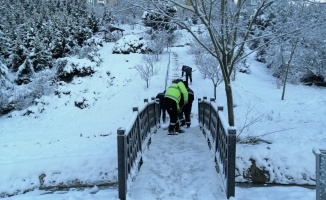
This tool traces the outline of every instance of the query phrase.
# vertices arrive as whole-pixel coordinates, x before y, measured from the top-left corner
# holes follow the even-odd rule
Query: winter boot
[[[180,133],[184,133],[185,131],[181,129],[180,130],[180,126],[179,123],[177,123],[175,128],[175,132]]]
[[[176,132],[172,130],[170,131],[168,131],[168,135],[178,135],[178,132]]]
[[[180,133],[184,133],[185,131],[179,128],[179,129],[176,130],[176,132]]]
[[[179,133],[175,131],[175,127],[170,125],[169,124],[168,131],[168,135],[176,135]]]

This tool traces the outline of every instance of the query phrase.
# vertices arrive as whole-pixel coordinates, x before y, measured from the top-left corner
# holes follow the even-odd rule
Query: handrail
[[[126,200],[127,191],[133,179],[140,169],[143,162],[142,155],[151,142],[151,135],[156,132],[160,125],[159,118],[160,120],[160,113],[159,102],[152,97],[150,102],[148,102],[148,99],[144,99],[145,106],[140,110],[136,107],[133,108],[133,119],[131,125],[126,129],[119,128],[117,131],[118,164],[118,182],[119,192],[118,192],[120,200]]]
[[[198,99],[198,109],[199,125],[202,130],[204,134],[210,149],[213,152],[218,171],[224,175],[224,185],[226,189],[226,194],[227,198],[234,197],[235,195],[235,169],[236,147],[236,128],[230,127],[223,113],[223,107],[214,107],[213,103],[215,102],[215,98],[211,98],[208,102],[207,97],[203,97],[204,100]]]

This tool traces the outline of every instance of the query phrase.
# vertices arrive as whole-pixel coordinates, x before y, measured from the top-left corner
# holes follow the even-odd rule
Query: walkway
[[[159,129],[157,133],[152,136],[152,143],[144,154],[143,159],[144,162],[136,178],[130,187],[127,199],[138,200],[140,199],[145,200],[147,199],[152,200],[157,199],[164,200],[183,199],[192,200],[199,200],[203,199],[207,200],[226,199],[225,193],[222,189],[221,176],[216,173],[213,156],[209,149],[204,137],[198,126],[187,129],[185,127],[186,132],[178,135],[167,135],[167,130]]]

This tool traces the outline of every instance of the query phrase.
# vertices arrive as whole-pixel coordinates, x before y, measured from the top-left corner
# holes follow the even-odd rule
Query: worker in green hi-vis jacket
[[[171,84],[166,90],[165,95],[164,101],[166,110],[168,112],[170,119],[170,123],[168,129],[168,134],[171,135],[175,135],[179,133],[183,133],[184,132],[181,128],[180,130],[180,125],[178,119],[178,113],[181,112],[183,106],[188,103],[188,92],[182,80],[180,79],[175,79]],[[184,105],[179,105],[181,97],[181,95],[183,95],[184,101]]]

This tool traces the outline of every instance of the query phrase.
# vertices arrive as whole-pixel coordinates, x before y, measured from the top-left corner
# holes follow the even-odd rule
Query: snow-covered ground
[[[72,83],[59,86],[59,94],[41,98],[39,104],[28,109],[34,113],[23,116],[28,110],[16,111],[6,116],[0,117],[0,194],[19,194],[26,190],[35,190],[26,194],[3,199],[47,199],[92,200],[117,199],[117,190],[92,188],[80,191],[73,189],[67,192],[57,192],[42,195],[45,191],[36,190],[41,186],[55,186],[61,183],[67,184],[78,181],[92,185],[103,183],[117,182],[117,157],[116,132],[118,128],[128,126],[133,106],[143,106],[143,99],[154,97],[165,89],[165,77],[169,59],[169,54],[165,51],[159,62],[155,65],[158,74],[151,78],[149,89],[134,67],[142,62],[140,54],[130,54],[126,55],[112,54],[113,43],[105,43],[100,52],[103,59],[101,66],[95,68],[96,72],[92,77],[75,78]],[[251,165],[250,157],[255,159],[257,167],[269,171],[271,181],[285,184],[290,183],[315,185],[315,158],[312,148],[325,148],[326,138],[325,124],[326,120],[326,101],[325,88],[321,88],[287,84],[285,100],[281,100],[282,91],[263,64],[255,62],[251,56],[247,60],[251,70],[250,74],[238,73],[233,85],[235,107],[236,125],[241,138],[248,136],[258,136],[269,143],[251,144],[237,144],[237,181],[243,181],[246,169]],[[315,190],[298,187],[280,187],[246,188],[236,187],[236,200],[262,199],[306,200],[315,198]],[[176,74],[181,76],[181,65],[195,66],[192,57],[188,52],[188,46],[180,47],[171,47],[170,80]],[[198,70],[193,73],[193,82],[190,86],[195,94],[195,99],[205,96],[213,98],[213,87],[210,80],[204,80]],[[217,93],[217,104],[226,106],[223,84],[220,84]],[[140,28],[133,30],[125,26],[126,34],[134,34],[143,33],[144,29]],[[184,32],[182,37],[178,40],[179,44],[189,43],[191,39]],[[196,127],[197,102],[194,102],[192,127]],[[81,110],[75,106],[75,102],[82,102],[89,106]],[[147,199],[147,195],[141,199]]]
[[[316,199],[315,190],[312,190],[295,186],[291,187],[284,187],[276,186],[274,187],[266,187],[244,188],[236,187],[235,194],[236,192],[236,198],[230,198],[230,200],[251,200],[255,199],[264,200],[312,200]],[[83,190],[73,189],[66,191],[58,191],[54,192],[44,191],[40,191],[38,190],[24,194],[6,198],[2,198],[5,200],[118,200],[117,194],[117,190],[113,189],[99,189],[98,187],[94,187]],[[189,200],[186,198],[180,198],[178,199],[170,197],[171,198],[160,198],[163,200],[168,200],[172,199],[181,200]],[[140,199],[145,200],[152,200],[145,195]],[[167,195],[163,193],[162,195]],[[202,199],[206,200],[207,198]],[[184,195],[187,196],[187,194]]]

